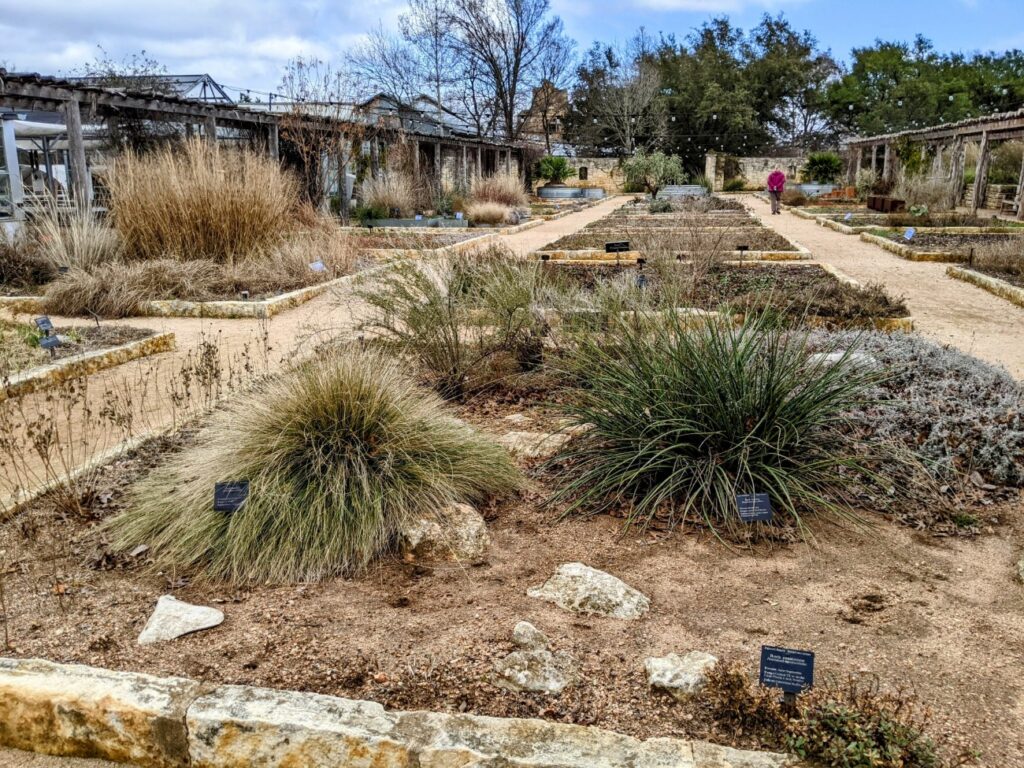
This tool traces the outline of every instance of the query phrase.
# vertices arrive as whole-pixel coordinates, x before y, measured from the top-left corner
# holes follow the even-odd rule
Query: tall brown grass
[[[61,213],[55,208],[50,208],[33,222],[32,231],[40,255],[55,271],[62,268],[73,269],[89,269],[98,265],[118,261],[123,253],[123,242],[117,231],[98,219],[90,212]]]
[[[483,176],[472,179],[470,190],[470,197],[474,203],[490,202],[511,207],[519,207],[527,205],[528,197],[522,181],[516,174],[502,172],[491,176]]]
[[[363,184],[363,203],[369,207],[382,209],[388,211],[390,216],[396,214],[400,217],[407,217],[413,215],[417,206],[417,186],[412,177],[405,173],[397,170],[391,170],[374,179],[369,177]]]
[[[953,186],[948,180],[926,176],[911,176],[901,173],[894,186],[892,192],[893,196],[906,202],[907,209],[924,206],[930,211],[941,211],[952,210],[954,202],[954,191]]]
[[[976,246],[971,265],[980,269],[1000,272],[1019,277],[1024,277],[1024,243],[1015,238],[980,245]]]
[[[216,148],[198,140],[192,140],[143,155],[128,153],[118,159],[108,180],[111,218],[124,243],[126,258],[131,260],[164,258],[203,259],[230,264],[238,259],[271,249],[285,237],[298,201],[298,183],[269,158],[246,151]]]
[[[467,206],[467,215],[470,222],[474,224],[495,225],[502,224],[510,221],[513,214],[513,209],[507,205],[491,202],[473,202]]]

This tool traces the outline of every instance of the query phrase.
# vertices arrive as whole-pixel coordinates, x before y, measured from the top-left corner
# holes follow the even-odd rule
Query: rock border
[[[968,268],[949,266],[946,271],[947,275],[953,278],[969,283],[989,292],[1018,306],[1024,307],[1024,289],[1001,279],[984,274]]]
[[[953,226],[941,227],[916,227],[916,231],[921,234],[947,234],[954,235],[961,234],[965,235],[974,234],[999,234],[1024,235],[1024,227],[1002,226],[982,227],[972,226],[957,227]],[[859,234],[879,229],[890,229],[895,231],[906,228],[900,227],[895,228],[882,225],[847,225],[841,219],[830,218],[838,214],[828,214],[817,217],[820,225],[838,232],[849,235]]]
[[[950,252],[924,251],[915,250],[904,244],[895,242],[887,238],[865,232],[861,232],[860,236],[861,240],[878,246],[900,257],[911,261],[949,263],[959,263],[967,260],[967,255]]]
[[[703,742],[671,738],[638,739],[604,729],[533,719],[487,717],[464,714],[387,710],[378,703],[306,693],[229,685],[214,686],[183,678],[168,678],[32,659],[0,659],[0,745],[54,756],[99,758],[151,768],[236,768],[243,765],[372,765],[378,768],[405,768],[412,765],[524,768],[669,768],[781,768],[797,764],[793,757],[777,753],[739,750]]]
[[[68,380],[93,374],[138,359],[173,350],[175,346],[175,336],[173,332],[163,332],[118,346],[74,355],[50,364],[39,366],[5,380],[0,380],[0,402],[22,396],[58,385]]]

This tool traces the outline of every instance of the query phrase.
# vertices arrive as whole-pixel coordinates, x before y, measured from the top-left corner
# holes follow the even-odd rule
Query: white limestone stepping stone
[[[683,700],[688,696],[701,690],[705,685],[708,673],[717,663],[718,659],[713,655],[699,651],[692,651],[681,657],[673,653],[663,657],[650,657],[645,660],[645,666],[648,676],[648,682],[651,688],[663,690],[679,700]]]
[[[168,594],[160,597],[153,613],[138,638],[139,645],[146,645],[171,640],[188,634],[218,626],[224,619],[224,614],[219,610],[210,607],[193,605],[179,600]]]

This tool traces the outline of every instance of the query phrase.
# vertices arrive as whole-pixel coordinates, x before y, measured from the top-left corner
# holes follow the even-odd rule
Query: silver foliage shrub
[[[877,359],[886,372],[885,380],[869,396],[872,401],[856,416],[877,439],[890,439],[907,445],[925,462],[936,478],[945,480],[977,470],[986,481],[1006,486],[1024,486],[1024,388],[1004,370],[948,347],[938,345],[912,334],[871,332],[865,333],[845,332],[837,334],[821,334],[821,344],[836,336]]]

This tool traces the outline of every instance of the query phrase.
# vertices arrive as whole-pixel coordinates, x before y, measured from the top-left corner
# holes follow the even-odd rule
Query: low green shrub
[[[571,359],[570,373],[580,384],[568,394],[563,408],[572,423],[592,426],[568,444],[556,460],[566,466],[568,480],[550,501],[567,503],[566,513],[594,513],[621,508],[629,524],[645,525],[655,518],[674,524],[693,517],[713,528],[732,528],[739,522],[736,493],[770,493],[777,522],[804,526],[804,514],[818,512],[849,519],[854,517],[847,503],[852,478],[868,474],[846,429],[845,413],[857,403],[873,380],[873,374],[853,362],[848,353],[833,364],[810,360],[807,335],[774,328],[769,319],[752,315],[739,327],[712,319],[690,324],[674,312],[662,313],[652,322],[624,322],[610,335],[580,339]]]
[[[928,723],[927,714],[914,698],[902,692],[884,693],[874,682],[850,678],[841,682],[829,681],[799,695],[793,712],[781,706],[779,691],[759,686],[741,665],[720,663],[710,672],[702,696],[710,705],[712,716],[720,726],[757,737],[761,742],[830,768],[938,768],[950,764],[939,757],[937,744],[927,734]]]
[[[671,201],[663,199],[656,199],[651,201],[648,209],[650,213],[655,214],[670,213],[674,210]]]
[[[437,396],[422,391],[400,371],[396,362],[373,352],[348,350],[318,358],[261,385],[217,413],[194,447],[176,455],[139,482],[130,497],[127,509],[109,523],[119,548],[148,544],[157,567],[193,569],[212,579],[245,582],[315,581],[359,571],[394,547],[397,535],[409,520],[455,502],[479,500],[517,487],[518,475],[505,450],[446,412]],[[249,498],[239,510],[229,515],[213,510],[213,491],[216,481],[249,480]]]
[[[843,171],[843,160],[837,153],[828,151],[813,152],[808,155],[801,172],[805,181],[823,184],[835,183],[840,177]]]
[[[744,191],[746,188],[746,180],[742,178],[733,178],[724,182],[723,191],[728,192],[735,192]]]

